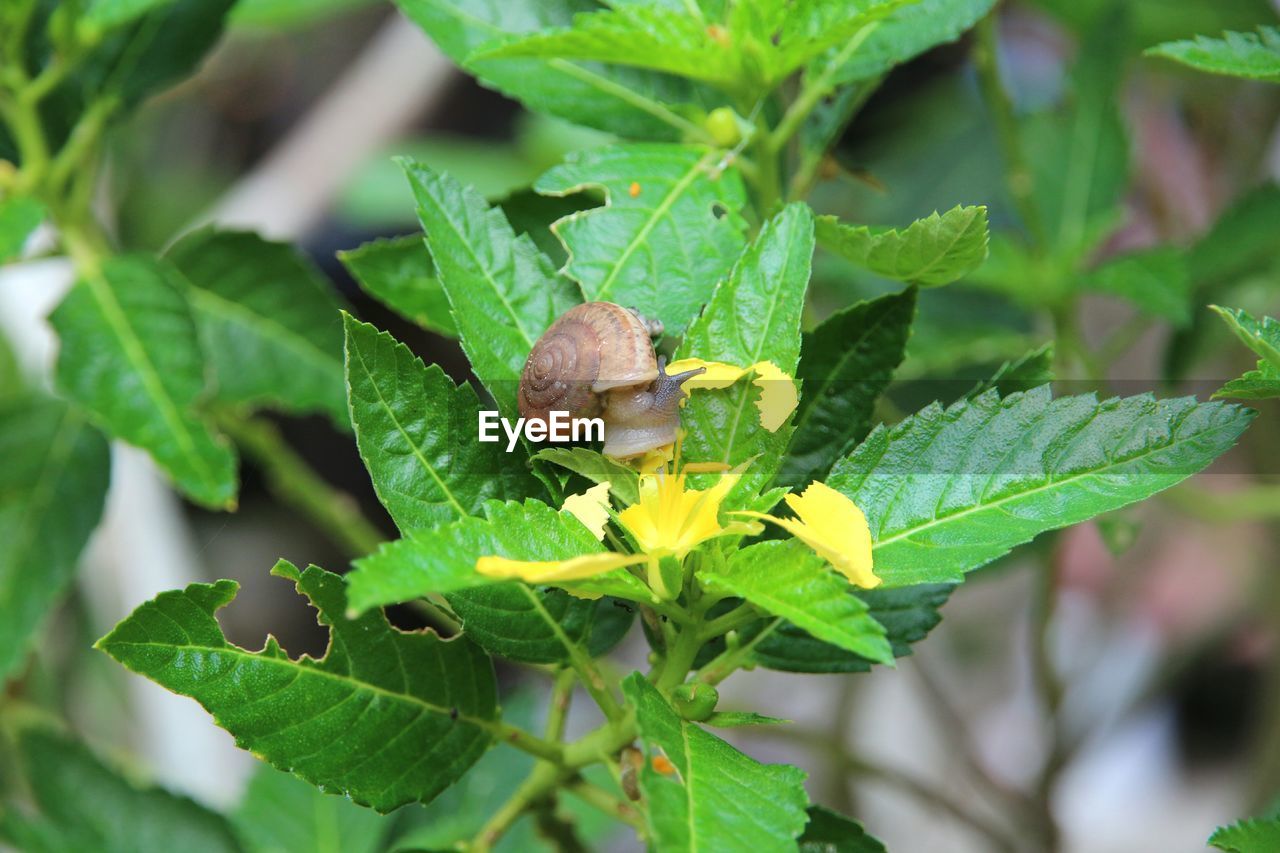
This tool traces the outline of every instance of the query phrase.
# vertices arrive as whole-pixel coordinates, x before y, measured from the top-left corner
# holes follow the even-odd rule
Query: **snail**
[[[662,324],[646,320],[634,310],[607,302],[589,302],[572,308],[553,323],[532,348],[521,375],[518,393],[519,414],[528,421],[547,421],[550,411],[566,411],[573,417],[600,417],[604,424],[604,454],[619,458],[635,456],[676,441],[682,382],[704,371],[700,368],[675,375],[665,374],[665,359],[656,355],[651,336],[661,335]]]

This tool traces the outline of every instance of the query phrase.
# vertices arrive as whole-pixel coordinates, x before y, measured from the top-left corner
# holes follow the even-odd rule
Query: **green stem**
[[[776,155],[780,153],[810,114],[833,89],[837,72],[856,52],[879,25],[879,21],[868,23],[855,34],[816,78],[806,81],[795,101],[789,107],[775,129],[766,136],[765,149]]]
[[[751,622],[759,617],[753,605],[744,604],[703,624],[699,632],[700,638],[705,642],[720,636]]]
[[[1043,251],[1046,245],[1046,237],[1034,195],[1034,182],[1023,151],[1011,100],[1005,90],[1000,76],[999,63],[998,11],[993,10],[977,24],[975,29],[977,41],[974,54],[981,89],[992,115],[1006,169],[1006,178],[1011,197],[1037,252]]]
[[[816,182],[827,152],[824,148],[803,155],[789,183],[788,195],[790,200],[801,200],[808,196]],[[832,128],[827,148],[852,121],[873,93],[877,90],[884,79],[885,75],[881,75],[861,83],[853,96],[853,101],[849,104],[847,115],[843,117],[839,124]]]
[[[318,475],[283,439],[278,429],[270,422],[220,412],[216,419],[219,426],[263,472],[272,491],[282,500],[294,507],[309,519],[350,557],[362,556],[375,550],[386,538],[360,511],[358,505],[351,496],[336,489]]]
[[[1037,586],[1031,621],[1032,669],[1036,686],[1050,729],[1050,749],[1033,793],[1040,826],[1047,850],[1056,850],[1059,843],[1059,831],[1053,815],[1051,798],[1059,776],[1069,759],[1069,750],[1061,725],[1060,710],[1065,693],[1065,689],[1053,660],[1051,639],[1057,595],[1057,573],[1054,555],[1058,549],[1052,549],[1047,566],[1035,576]]]
[[[766,638],[784,622],[781,618],[776,618],[747,642],[731,646],[699,670],[697,680],[714,685],[721,682],[744,664],[755,647]]]
[[[487,853],[523,814],[543,800],[558,787],[562,779],[563,770],[553,763],[540,762],[506,803],[494,813],[467,847],[469,853]]]
[[[566,668],[559,671],[556,675],[550,696],[545,738],[550,741],[559,742],[563,739],[568,712],[571,702],[573,690],[576,680],[576,672],[572,669]]]
[[[103,97],[94,101],[76,124],[63,148],[55,157],[50,168],[49,182],[54,192],[66,185],[70,178],[86,167],[86,163],[91,160],[106,127],[120,105],[119,99],[115,97]]]
[[[642,836],[644,832],[644,823],[641,815],[630,803],[593,784],[578,778],[568,784],[565,790],[593,807],[615,819],[631,826]]]
[[[1208,522],[1225,523],[1253,520],[1280,519],[1280,483],[1255,484],[1231,491],[1211,492],[1193,482],[1189,482],[1162,493],[1162,499],[1183,513]]]

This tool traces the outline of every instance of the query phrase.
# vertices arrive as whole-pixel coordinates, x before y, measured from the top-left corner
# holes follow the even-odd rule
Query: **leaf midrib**
[[[988,503],[977,504],[949,514],[932,518],[926,523],[901,530],[887,537],[880,539],[873,544],[873,553],[877,549],[936,527],[949,525],[958,519],[980,512],[999,507],[1006,503],[1023,499],[1057,487],[1105,474],[1110,468],[1120,468],[1142,460],[1148,456],[1171,449],[1175,445],[1189,439],[1181,438],[1169,444],[1151,448],[1115,464],[1078,473],[1062,479],[1050,480],[1035,488],[1009,495]],[[1197,439],[1232,430],[1233,424],[1223,424],[1196,434]]]
[[[418,180],[419,185],[427,191],[440,214],[440,218],[450,229],[456,240],[476,267],[482,274],[514,323],[512,327],[519,333],[525,344],[531,348],[538,338],[538,333],[531,334],[524,329],[520,315],[514,308],[508,299],[506,293],[489,267],[483,263],[452,217],[447,211],[448,209],[436,195],[433,188]],[[458,308],[453,305],[453,300],[444,270],[437,263],[437,271],[451,307],[457,316]],[[516,243],[518,239],[512,231],[510,250],[512,263],[511,268],[514,274],[516,268]],[[492,235],[493,224],[486,215],[482,216],[484,228]],[[550,297],[551,287],[543,289]],[[493,213],[492,208],[485,213]],[[464,198],[461,204],[467,204]],[[465,335],[463,341],[466,346]]]
[[[361,368],[378,398],[378,404],[395,425],[397,431],[412,450],[413,454],[421,466],[432,478],[461,518],[469,517],[470,513],[466,511],[448,486],[425,457],[419,446],[409,435],[398,417],[390,406],[379,385],[377,379],[371,371],[364,357],[363,348],[357,343],[355,353],[360,363]],[[398,353],[393,348],[392,357],[398,362]]]
[[[193,438],[173,400],[164,386],[144,347],[131,326],[109,283],[98,269],[84,278],[110,329],[120,342],[127,360],[131,362],[143,381],[143,385],[187,459],[195,465],[204,485],[217,489],[218,479],[196,448]],[[157,270],[147,270],[149,275],[161,275]],[[167,283],[161,281],[161,286],[168,287]]]
[[[606,277],[595,294],[594,299],[601,300],[609,294],[621,271],[639,246],[643,244],[657,223],[669,212],[679,198],[683,196],[708,162],[713,158],[715,152],[708,152],[697,159],[650,212],[649,216],[636,232],[615,261]],[[597,215],[605,215],[613,203],[610,199],[610,204]]]
[[[230,643],[219,646],[212,646],[187,643],[180,644],[157,642],[112,641],[99,643],[97,647],[107,652],[118,661],[133,671],[150,676],[129,664],[122,655],[117,655],[116,651],[127,651],[131,649],[165,649],[177,651],[227,654],[242,660],[278,668],[286,668],[295,674],[295,678],[310,675],[344,684],[354,690],[368,692],[410,705],[415,705],[431,713],[452,717],[454,709],[443,707],[411,694],[397,692],[348,676],[322,669],[316,666],[307,666],[293,659],[273,657],[251,652]],[[474,716],[459,710],[456,718],[483,730],[491,730],[498,720]]]
[[[944,261],[961,241],[964,237],[968,235],[978,217],[979,208],[974,207],[967,220],[958,230],[954,236],[937,255],[915,271],[914,275],[906,279],[913,282],[922,282],[925,276],[939,268]],[[947,219],[944,213],[939,218],[941,224]],[[965,212],[962,207],[961,212]]]
[[[331,369],[341,374],[342,364],[340,359],[322,349],[304,335],[238,302],[229,299],[216,292],[192,284],[192,291],[204,310],[232,321],[238,321],[249,327],[258,327],[263,337],[279,342],[298,355],[326,369]]]
[[[40,466],[40,472],[32,488],[24,491],[28,496],[18,523],[18,534],[5,548],[5,563],[12,566],[21,566],[25,561],[24,556],[33,543],[39,519],[56,491],[56,483],[66,471],[68,462],[73,454],[76,435],[84,424],[83,419],[68,406],[64,411],[54,432],[54,440],[47,445],[48,449]],[[17,585],[6,583],[0,586],[0,602],[6,602],[12,599]]]

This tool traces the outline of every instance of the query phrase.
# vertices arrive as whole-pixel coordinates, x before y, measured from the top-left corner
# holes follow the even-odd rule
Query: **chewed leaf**
[[[392,628],[379,610],[348,619],[344,579],[313,566],[302,572],[282,560],[273,573],[291,580],[319,611],[319,622],[331,628],[330,646],[324,658],[291,660],[272,637],[261,652],[251,652],[227,642],[214,615],[236,596],[237,583],[225,580],[164,593],[142,605],[95,645],[122,664],[172,691],[198,700],[245,750],[330,792],[341,793],[384,813],[412,801],[427,802],[463,775],[492,743],[493,723],[498,716],[493,668],[485,653],[463,636],[446,641],[433,633],[404,633]]]
[[[746,367],[739,367],[719,362],[709,362],[696,358],[684,358],[667,366],[668,373],[674,374],[696,369],[703,368],[705,372],[684,382],[683,387],[687,392],[697,389],[725,389],[744,376],[751,375],[753,384],[762,392],[755,403],[760,413],[760,424],[770,432],[776,432],[798,406],[799,398],[794,379],[769,361],[761,361]]]
[[[607,205],[568,215],[552,227],[570,255],[564,272],[578,281],[587,301],[609,301],[637,309],[649,318],[662,321],[668,335],[680,334],[707,301],[744,246],[746,223],[740,214],[746,203],[746,192],[736,166],[722,166],[723,152],[700,146],[651,144],[630,144],[579,152],[541,176],[534,185],[539,194],[564,195],[595,187],[605,190]]]
[[[605,482],[592,487],[583,493],[572,495],[566,498],[562,507],[562,512],[567,512],[575,517],[599,540],[603,540],[605,527],[609,520],[609,500],[610,484]]]

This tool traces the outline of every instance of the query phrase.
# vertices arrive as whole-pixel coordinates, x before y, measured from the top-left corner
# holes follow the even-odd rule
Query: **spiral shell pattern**
[[[593,329],[587,324],[562,318],[536,343],[527,360],[521,376],[518,399],[519,411],[524,418],[544,418],[552,410],[567,411],[576,416],[594,415],[594,396],[590,388],[599,372],[600,344]]]
[[[566,411],[575,416],[596,416],[601,410],[599,395],[613,389],[650,384],[658,375],[656,359],[647,327],[634,312],[613,303],[591,302],[572,308],[558,319],[536,343],[525,364],[521,377],[518,398],[520,413],[525,418],[545,418],[549,411]]]

